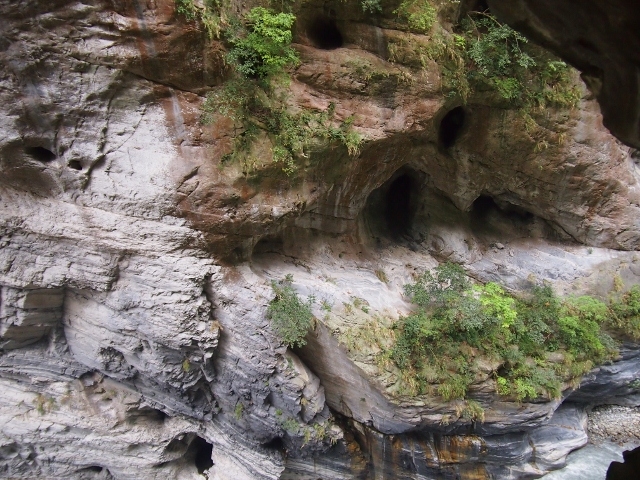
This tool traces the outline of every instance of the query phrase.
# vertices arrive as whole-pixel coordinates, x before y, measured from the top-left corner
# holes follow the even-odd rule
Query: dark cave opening
[[[253,248],[252,255],[256,255],[272,253],[282,253],[284,250],[284,243],[282,238],[277,236],[267,235],[258,241]]]
[[[507,202],[503,202],[497,203],[494,198],[488,195],[480,195],[473,203],[470,214],[472,228],[476,231],[495,231],[497,229],[501,230],[511,227],[519,230],[531,226],[536,220],[536,216],[524,208]]]
[[[202,438],[196,435],[196,438],[190,443],[189,450],[194,453],[195,465],[200,475],[213,466],[212,453],[213,449],[213,445]]]
[[[40,162],[46,163],[54,160],[58,157],[53,152],[45,148],[40,146],[34,147],[27,147],[24,149],[25,153],[34,159]]]
[[[500,210],[492,197],[487,195],[480,195],[473,203],[471,211],[473,218],[483,219],[491,213],[491,212]]]
[[[343,46],[343,37],[335,22],[331,19],[327,17],[322,16],[314,18],[310,21],[306,29],[308,38],[316,48],[327,50],[331,50],[339,48]]]
[[[69,167],[75,170],[81,171],[82,170],[82,166],[79,160],[70,160],[68,164]]]
[[[451,148],[455,143],[459,137],[464,126],[466,114],[464,108],[459,106],[454,108],[447,113],[440,122],[439,137],[440,144],[446,149]]]
[[[411,236],[415,215],[417,210],[418,190],[421,183],[421,174],[410,168],[404,167],[396,172],[392,177],[379,188],[371,192],[366,203],[364,213],[365,221],[369,229],[374,236],[386,237],[397,242],[404,237]]]
[[[407,174],[403,174],[395,179],[389,186],[385,198],[385,209],[384,214],[388,230],[394,236],[400,236],[409,233],[412,225],[413,217],[412,205],[411,200],[414,183],[412,178]]]
[[[286,450],[285,445],[283,439],[279,437],[276,437],[271,440],[263,445],[265,448],[283,452],[287,451]]]

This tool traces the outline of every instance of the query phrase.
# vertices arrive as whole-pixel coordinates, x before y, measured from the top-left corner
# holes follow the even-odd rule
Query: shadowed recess
[[[397,241],[410,234],[412,230],[419,196],[418,188],[421,181],[420,173],[405,167],[396,173],[379,188],[371,192],[368,198],[364,212],[365,221],[373,235],[386,237]]]
[[[408,174],[403,174],[394,180],[391,184],[386,194],[385,209],[385,219],[390,233],[395,236],[403,235],[408,233],[411,227],[413,218],[412,200],[413,180]]]
[[[53,152],[45,148],[40,146],[34,147],[26,147],[24,151],[27,155],[40,162],[49,162],[55,160],[57,157]]]
[[[189,449],[194,455],[196,468],[201,475],[206,470],[207,470],[213,466],[212,455],[213,445],[209,443],[201,437],[197,436],[190,445]]]
[[[342,47],[343,43],[343,38],[334,21],[327,17],[316,17],[310,21],[307,27],[307,34],[309,39],[316,48],[327,50],[332,50]]]
[[[465,110],[461,107],[455,107],[444,116],[440,124],[439,135],[440,144],[446,149],[452,147],[460,136],[465,120]]]
[[[75,170],[81,171],[82,170],[82,166],[79,160],[70,160],[68,164],[69,167]]]

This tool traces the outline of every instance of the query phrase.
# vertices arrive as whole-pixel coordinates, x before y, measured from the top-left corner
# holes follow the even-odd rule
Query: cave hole
[[[385,218],[388,228],[392,235],[399,236],[406,234],[410,231],[413,218],[413,214],[411,206],[411,200],[413,185],[413,179],[407,174],[403,174],[394,180],[390,185],[386,194],[385,203]]]
[[[189,448],[194,454],[195,461],[195,465],[200,475],[213,466],[212,453],[213,449],[213,445],[202,438],[197,436],[192,442]]]
[[[87,471],[95,472],[97,473],[102,472],[103,468],[104,467],[98,466],[91,466],[84,469]]]
[[[57,157],[53,152],[45,148],[40,146],[34,147],[25,147],[25,153],[37,161],[46,163],[55,160]]]
[[[371,232],[375,235],[384,236],[396,241],[412,234],[414,218],[417,210],[418,190],[421,183],[419,173],[406,167],[397,172],[379,188],[369,194],[365,208],[365,220]]]
[[[276,437],[271,440],[263,445],[265,448],[279,451],[283,452],[287,449],[285,449],[285,445],[283,439],[279,437]]]
[[[334,20],[327,17],[321,16],[311,20],[307,27],[307,35],[309,39],[316,48],[327,50],[331,50],[339,48],[343,46],[343,37]]]
[[[475,231],[494,232],[496,229],[506,231],[510,229],[522,230],[531,226],[536,219],[535,215],[524,208],[507,202],[503,202],[497,203],[490,195],[480,195],[474,202],[471,209],[471,224]]]
[[[70,160],[68,164],[69,167],[75,170],[81,171],[82,170],[82,166],[79,160]]]
[[[472,209],[472,214],[474,218],[485,219],[488,215],[494,211],[498,211],[499,208],[492,197],[487,195],[481,195],[473,202]]]
[[[260,239],[253,248],[252,255],[257,255],[271,253],[282,253],[284,249],[284,243],[282,238],[277,236],[268,235]]]
[[[448,149],[453,146],[461,134],[465,119],[465,110],[460,106],[454,108],[446,114],[440,122],[439,135],[439,139],[442,146],[446,149]]]

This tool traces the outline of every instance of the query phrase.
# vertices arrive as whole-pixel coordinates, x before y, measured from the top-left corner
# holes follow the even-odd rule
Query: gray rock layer
[[[336,3],[347,44],[329,54],[318,47],[303,26],[314,23],[324,8],[318,1],[300,2],[296,46],[304,62],[292,75],[290,105],[323,110],[335,103],[337,124],[355,113],[354,127],[365,139],[359,157],[334,144],[318,145],[302,163],[303,175],[289,180],[272,161],[266,136],[256,145],[254,166],[220,164],[237,127],[224,118],[211,127],[199,124],[202,95],[225,79],[224,43],[208,39],[200,25],[176,15],[174,1],[0,1],[0,389],[0,476],[10,478],[119,479],[158,478],[235,480],[381,478],[531,478],[562,465],[566,454],[586,442],[583,406],[560,406],[560,400],[521,404],[497,398],[489,373],[473,386],[473,395],[486,409],[485,423],[475,423],[460,414],[460,405],[435,398],[403,399],[389,392],[390,379],[376,376],[368,352],[348,352],[343,334],[377,317],[392,323],[411,309],[401,291],[414,274],[447,259],[460,262],[479,280],[500,280],[514,290],[531,284],[531,274],[564,290],[604,290],[618,273],[630,287],[640,273],[634,251],[640,243],[638,174],[630,152],[602,128],[596,106],[585,97],[577,110],[537,118],[537,136],[556,141],[545,153],[533,151],[538,140],[518,131],[518,114],[472,98],[467,108],[468,123],[455,146],[447,150],[439,141],[439,123],[452,106],[442,95],[439,66],[432,62],[425,69],[407,52],[403,62],[389,63],[385,41],[428,41],[402,29],[389,13],[379,27],[352,4]],[[329,316],[315,303],[316,328],[309,334],[307,347],[293,353],[282,344],[265,315],[273,293],[269,282],[293,273],[298,293],[336,306]],[[572,398],[587,405],[603,394],[621,402],[635,387],[639,356],[630,348],[617,363],[594,372]],[[386,213],[393,182],[407,178],[412,215],[400,237]],[[380,72],[386,80],[374,85],[366,69]],[[354,298],[370,310],[348,313]]]

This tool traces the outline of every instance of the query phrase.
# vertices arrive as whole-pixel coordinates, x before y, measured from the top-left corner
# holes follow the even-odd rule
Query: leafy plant
[[[368,12],[372,14],[381,13],[382,9],[381,0],[360,0],[361,7],[364,13]]]
[[[189,21],[200,20],[206,31],[209,38],[219,38],[222,25],[225,23],[224,17],[219,0],[204,0],[202,7],[196,4],[194,0],[175,0],[176,9],[176,13],[183,16]]]
[[[417,306],[417,311],[395,323],[395,341],[390,351],[390,358],[403,372],[403,379],[410,394],[424,394],[434,390],[447,401],[464,398],[478,371],[478,360],[482,358],[500,365],[494,372],[497,393],[522,401],[544,395],[555,398],[560,396],[563,382],[578,378],[594,365],[611,359],[616,353],[615,343],[600,329],[613,315],[607,304],[590,297],[578,297],[559,301],[549,286],[535,287],[530,297],[517,299],[495,283],[471,286],[462,269],[455,264],[444,264],[419,276],[415,283],[405,286],[405,292]],[[640,289],[634,293],[640,302]]]
[[[418,33],[426,33],[430,31],[436,19],[437,11],[429,0],[404,0],[394,12],[394,13],[405,20],[410,29]]]
[[[274,299],[270,303],[267,312],[267,317],[270,319],[274,329],[286,346],[293,347],[300,347],[306,344],[305,335],[312,325],[313,316],[311,311],[312,299],[309,299],[306,303],[301,301],[292,286],[292,278],[289,274],[285,279],[278,282],[273,281],[271,285],[275,295]]]
[[[326,111],[303,110],[293,113],[288,110],[282,98],[271,98],[267,92],[267,88],[244,76],[229,81],[221,88],[209,94],[203,107],[202,123],[211,123],[220,115],[230,118],[240,125],[242,130],[235,138],[232,152],[223,158],[223,162],[234,161],[246,162],[252,147],[261,132],[268,133],[272,147],[272,158],[275,163],[280,164],[283,172],[288,175],[294,174],[298,168],[296,159],[308,157],[308,149],[317,141],[339,142],[345,146],[349,155],[357,155],[363,138],[352,129],[353,117],[348,118],[335,127],[335,105],[331,103]]]
[[[295,21],[295,15],[287,13],[276,13],[271,10],[261,7],[254,7],[245,15],[246,27],[244,28],[238,26],[230,31],[229,41],[232,46],[227,57],[228,61],[243,77],[264,79],[281,73],[288,66],[295,65],[300,61],[296,52],[291,46],[292,36],[291,30]]]
[[[237,419],[235,420],[240,420],[242,417],[244,410],[244,406],[242,403],[238,402],[235,407],[234,410],[234,417]]]
[[[612,299],[610,304],[613,315],[607,319],[607,323],[610,327],[619,332],[636,340],[640,338],[640,286],[635,285],[627,292],[621,295],[620,299]]]

